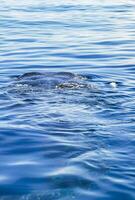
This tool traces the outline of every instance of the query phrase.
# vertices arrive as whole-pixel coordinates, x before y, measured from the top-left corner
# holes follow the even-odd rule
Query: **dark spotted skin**
[[[89,85],[85,78],[85,77],[78,75],[75,74],[70,72],[47,72],[43,73],[39,72],[30,72],[26,73],[22,74],[24,75],[19,75],[16,80],[16,84],[27,85],[30,87],[37,88],[37,87],[47,89],[69,89],[86,88],[90,87],[90,83]]]

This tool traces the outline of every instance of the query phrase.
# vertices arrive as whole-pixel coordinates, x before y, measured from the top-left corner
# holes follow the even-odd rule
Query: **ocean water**
[[[122,0],[107,1],[103,0],[79,0],[75,1],[69,0],[45,0],[26,0],[21,1],[13,0],[1,0],[0,13],[0,200],[91,200],[131,200],[135,199],[135,5],[134,1]],[[55,82],[55,78],[52,72],[56,73],[61,72],[70,72],[81,78],[76,80],[79,85],[86,82],[92,87],[83,87],[59,88],[45,87],[51,85]],[[47,84],[39,84],[40,80],[30,77],[31,85],[27,81],[22,84],[18,81],[17,77],[30,72],[39,72],[45,74],[44,78],[42,82]],[[51,73],[49,83],[47,73]]]

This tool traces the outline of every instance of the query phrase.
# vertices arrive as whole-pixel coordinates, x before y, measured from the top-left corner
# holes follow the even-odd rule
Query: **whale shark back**
[[[39,87],[43,89],[62,89],[66,88],[73,89],[77,88],[88,87],[88,84],[83,76],[78,75],[68,72],[50,72],[44,73],[34,72],[30,72],[22,75],[19,75],[16,79],[14,83],[14,84],[19,85],[31,87],[35,88]]]

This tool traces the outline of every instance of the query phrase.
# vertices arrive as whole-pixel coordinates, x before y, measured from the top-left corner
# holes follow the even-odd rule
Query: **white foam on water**
[[[116,82],[112,81],[110,84],[111,87],[115,89],[116,87],[117,89],[117,86]]]

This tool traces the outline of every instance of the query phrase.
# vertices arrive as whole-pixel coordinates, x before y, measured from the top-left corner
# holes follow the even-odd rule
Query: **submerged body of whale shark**
[[[8,88],[8,92],[19,93],[23,94],[25,93],[29,94],[32,92],[36,93],[38,92],[43,94],[44,92],[49,90],[51,91],[55,90],[57,91],[62,90],[60,91],[73,90],[81,90],[83,93],[83,90],[87,90],[92,92],[92,91],[96,92],[100,91],[100,88],[97,82],[93,81],[93,78],[90,76],[86,75],[82,75],[69,72],[28,72],[21,75],[16,76]],[[109,84],[111,88],[115,88],[116,87],[116,83],[113,82],[109,83]],[[105,90],[106,87],[104,87],[103,86],[102,91]],[[101,82],[100,80],[100,84],[101,86]]]
[[[86,77],[81,75],[79,75],[69,72],[48,72],[44,73],[36,72],[29,72],[22,75],[17,76],[15,82],[16,85],[21,85],[27,87],[28,85],[28,87],[44,89],[62,89],[67,88],[71,89],[84,88],[91,88],[92,86],[88,81]]]

